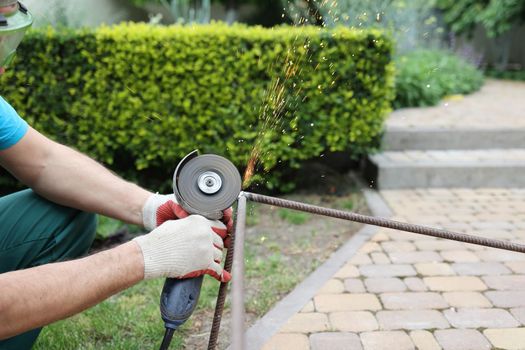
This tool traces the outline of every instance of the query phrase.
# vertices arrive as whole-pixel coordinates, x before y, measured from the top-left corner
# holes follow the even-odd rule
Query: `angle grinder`
[[[176,199],[183,209],[190,214],[197,214],[212,220],[221,219],[225,210],[232,206],[237,199],[241,191],[241,177],[236,167],[228,160],[220,156],[211,154],[199,155],[197,151],[193,151],[184,158],[178,165],[175,171],[173,181],[173,188]],[[190,279],[166,279],[160,299],[160,309],[162,318],[165,323],[166,331],[160,350],[168,349],[175,330],[188,320],[197,305],[203,280],[203,276]]]

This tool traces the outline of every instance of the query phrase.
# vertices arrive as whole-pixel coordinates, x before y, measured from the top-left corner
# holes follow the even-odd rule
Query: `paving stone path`
[[[264,350],[282,349],[289,350],[353,349],[357,350],[404,349],[435,350],[525,349],[525,254],[516,253],[379,228],[368,240],[364,239],[357,253],[349,255],[346,262],[302,308],[299,312],[291,316],[263,347]],[[393,212],[393,219],[449,229],[496,239],[525,243],[525,186],[518,188],[445,188],[398,189],[381,190],[379,194]],[[490,81],[481,92],[449,106],[427,109],[426,113],[416,110],[403,114],[395,113],[389,122],[389,127],[415,127],[429,125],[450,130],[456,128],[504,126],[509,130],[515,125],[519,130],[525,127],[525,84]],[[522,157],[521,150],[506,153],[505,158]],[[490,158],[492,154],[485,152],[473,152],[483,158]],[[525,173],[516,172],[515,177],[525,177]]]
[[[466,128],[485,129],[491,130],[495,128],[525,128],[525,119],[523,115],[523,109],[525,86],[523,82],[488,80],[480,91],[462,98],[445,100],[435,107],[405,109],[396,111],[392,114],[387,122],[387,128],[438,128],[446,130],[462,129]]]
[[[444,349],[448,350],[511,349],[525,349],[525,255],[385,229],[381,229],[326,283],[298,314],[294,315],[264,347],[265,350],[276,349],[298,350],[343,349],[377,350],[382,349]],[[432,189],[428,190],[383,191],[382,196],[395,214],[394,219],[449,229],[517,242],[525,242],[525,189]]]

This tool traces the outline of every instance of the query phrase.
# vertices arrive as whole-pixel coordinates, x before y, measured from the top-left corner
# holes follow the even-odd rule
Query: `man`
[[[50,140],[26,124],[6,101],[0,98],[0,164],[31,189],[0,198],[0,349],[30,349],[35,341],[42,326],[77,313],[98,303],[112,295],[143,280],[162,277],[185,278],[208,274],[223,282],[229,281],[231,276],[220,266],[225,237],[232,225],[231,210],[226,211],[222,222],[209,220],[197,215],[188,216],[176,202],[173,196],[153,194],[116,176],[96,162],[73,150]],[[90,213],[106,215],[133,224],[142,225],[152,232],[116,248],[77,260],[71,260],[86,254],[94,238],[96,223],[95,215]],[[15,0],[0,0],[0,73],[9,64],[25,31],[32,23],[31,14]]]

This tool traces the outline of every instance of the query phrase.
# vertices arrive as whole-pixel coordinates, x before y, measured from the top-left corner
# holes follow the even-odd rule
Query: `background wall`
[[[496,41],[492,40],[488,40],[483,29],[479,28],[476,32],[472,41],[472,45],[479,51],[484,53],[486,62],[493,64],[498,64],[500,61],[504,46],[509,45],[509,64],[520,64],[522,69],[525,68],[525,24],[519,27],[515,27]]]

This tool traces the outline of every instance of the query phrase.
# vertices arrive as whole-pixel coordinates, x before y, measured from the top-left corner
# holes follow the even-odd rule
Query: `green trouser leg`
[[[74,259],[86,254],[94,239],[96,230],[96,216],[52,203],[39,196],[29,189],[0,198],[0,273],[38,266],[48,263]],[[20,350],[31,349],[39,334],[41,329],[37,329],[0,342],[0,350]]]

